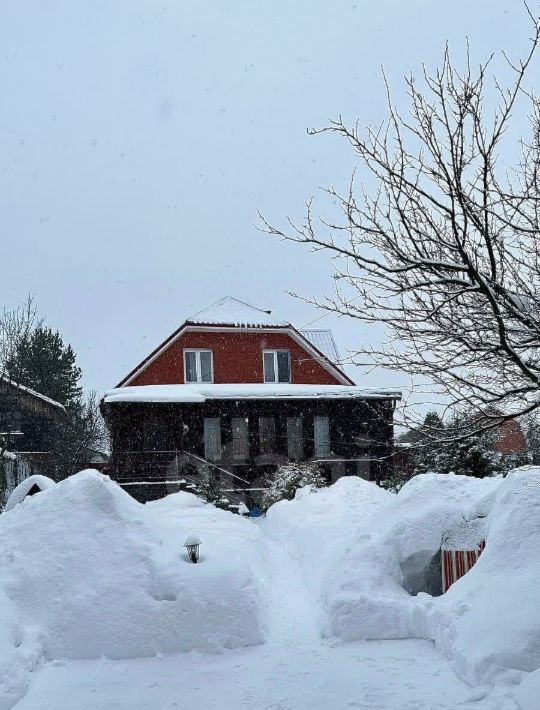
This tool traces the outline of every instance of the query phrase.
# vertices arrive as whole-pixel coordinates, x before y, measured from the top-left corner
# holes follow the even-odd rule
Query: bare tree
[[[16,359],[21,344],[28,339],[32,332],[40,325],[41,321],[38,317],[33,295],[28,295],[26,299],[22,304],[11,310],[5,308],[0,315],[0,376],[11,380],[18,384],[17,371],[12,366]]]
[[[309,299],[321,308],[368,323],[383,322],[391,332],[387,343],[377,347],[362,346],[354,359],[358,364],[376,365],[428,379],[457,405],[478,411],[482,426],[492,426],[504,419],[529,412],[540,407],[540,101],[524,84],[540,40],[540,22],[529,13],[533,30],[527,55],[517,62],[502,53],[510,78],[506,87],[488,75],[491,59],[474,71],[468,54],[464,70],[455,68],[447,48],[441,67],[433,74],[424,69],[420,87],[412,76],[405,79],[410,110],[406,116],[397,110],[388,95],[389,119],[379,128],[360,133],[358,126],[348,127],[341,118],[312,133],[332,132],[350,142],[360,164],[361,186],[354,177],[346,195],[332,188],[325,191],[340,208],[341,220],[332,223],[315,219],[312,202],[308,204],[306,222],[281,229],[263,220],[266,232],[328,252],[335,259],[335,293],[322,299]],[[529,112],[528,137],[512,140],[512,118],[518,110]],[[514,166],[506,165],[503,156],[518,156]],[[488,111],[494,93],[494,109]]]

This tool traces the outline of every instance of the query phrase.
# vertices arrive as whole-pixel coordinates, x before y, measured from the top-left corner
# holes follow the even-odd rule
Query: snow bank
[[[392,499],[392,494],[360,478],[351,476],[342,478],[328,488],[314,490],[309,486],[298,490],[294,500],[279,502],[270,507],[261,525],[263,532],[286,546],[289,552],[303,569],[306,582],[314,597],[321,601],[322,579],[332,565],[346,553],[354,543],[358,530],[378,524],[373,518],[383,505]]]
[[[540,468],[514,471],[506,478],[479,479],[463,476],[428,474],[414,478],[396,495],[379,490],[374,484],[350,477],[321,492],[300,491],[294,501],[278,503],[270,508],[263,528],[273,537],[285,541],[304,569],[306,580],[320,611],[320,630],[322,635],[344,641],[359,639],[428,638],[450,659],[455,670],[471,684],[487,684],[506,678],[513,683],[525,672],[540,668],[540,616],[538,612],[540,570]],[[430,572],[431,566],[439,561],[441,544],[447,532],[454,530],[457,544],[464,534],[485,537],[486,547],[477,564],[444,595],[435,597],[425,593],[410,594],[405,588],[429,586],[433,573],[440,580],[440,569]],[[531,675],[524,683],[523,693],[532,694],[540,681]],[[482,523],[465,523],[486,515]]]
[[[35,484],[41,491],[45,491],[52,486],[56,485],[55,481],[43,475],[31,475],[16,486],[9,496],[5,506],[4,511],[8,511],[23,501],[26,497]]]
[[[540,694],[540,668],[526,676],[514,693],[515,700],[517,701],[520,710],[538,710]]]
[[[501,482],[497,479],[481,480],[464,476],[428,474],[413,478],[397,495],[382,490],[373,483],[354,477],[343,478],[327,489],[309,494],[309,489],[300,490],[294,501],[277,503],[268,510],[266,529],[271,536],[288,541],[294,553],[302,562],[312,594],[319,603],[321,614],[321,632],[326,636],[344,640],[424,637],[426,633],[419,601],[405,590],[408,577],[411,584],[422,587],[422,578],[429,586],[429,565],[439,552],[443,535],[447,530],[463,521],[465,513],[478,507]]]
[[[540,668],[540,616],[538,612],[540,593],[540,469],[528,468],[512,472],[501,484],[487,523],[486,547],[473,569],[452,586],[446,594],[434,603],[426,600],[427,630],[429,635],[453,662],[456,669],[463,678],[473,683],[493,681],[509,670],[530,671]]]
[[[11,616],[0,620],[3,638],[0,653],[11,653],[12,647],[6,640],[7,626],[13,627],[21,639],[31,632],[38,636],[46,658],[89,658],[94,657],[129,658],[147,656],[164,651],[217,650],[260,643],[265,639],[266,582],[260,532],[250,521],[202,503],[192,494],[181,493],[143,507],[108,478],[91,469],[70,477],[0,516],[0,584],[7,597]],[[200,564],[187,563],[182,543],[188,534],[198,534],[202,540]]]

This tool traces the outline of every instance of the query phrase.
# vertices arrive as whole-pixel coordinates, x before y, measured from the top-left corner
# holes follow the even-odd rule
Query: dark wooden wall
[[[113,403],[103,405],[104,413],[111,433],[112,455],[108,473],[120,482],[128,482],[166,479],[177,451],[185,451],[204,458],[204,418],[219,417],[221,421],[222,448],[224,452],[231,451],[232,417],[248,418],[249,456],[245,462],[234,461],[230,455],[217,462],[221,466],[252,482],[280,462],[287,459],[287,440],[286,423],[287,417],[303,417],[304,459],[309,460],[314,456],[313,416],[329,416],[331,453],[329,459],[341,460],[341,470],[344,474],[357,472],[356,460],[370,458],[370,478],[376,481],[386,477],[391,461],[393,445],[393,401],[385,399],[322,399],[304,400],[262,399],[258,400],[212,400],[203,404],[135,403]],[[274,417],[276,425],[276,446],[273,454],[261,456],[259,441],[259,417]]]

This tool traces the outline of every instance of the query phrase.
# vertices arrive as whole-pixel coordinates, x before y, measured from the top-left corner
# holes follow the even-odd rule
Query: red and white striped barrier
[[[472,568],[478,559],[485,547],[485,541],[481,541],[476,549],[472,550],[441,550],[442,582],[443,594],[450,588],[449,587]]]

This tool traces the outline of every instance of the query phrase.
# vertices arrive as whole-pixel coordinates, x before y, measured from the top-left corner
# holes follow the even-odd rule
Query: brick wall
[[[171,345],[129,384],[134,385],[163,384],[184,384],[183,348],[209,349],[213,351],[214,379],[215,384],[234,383],[263,383],[263,349],[285,349],[290,351],[292,382],[296,384],[341,384],[338,380],[324,368],[286,333],[243,332],[210,332],[187,332]]]

